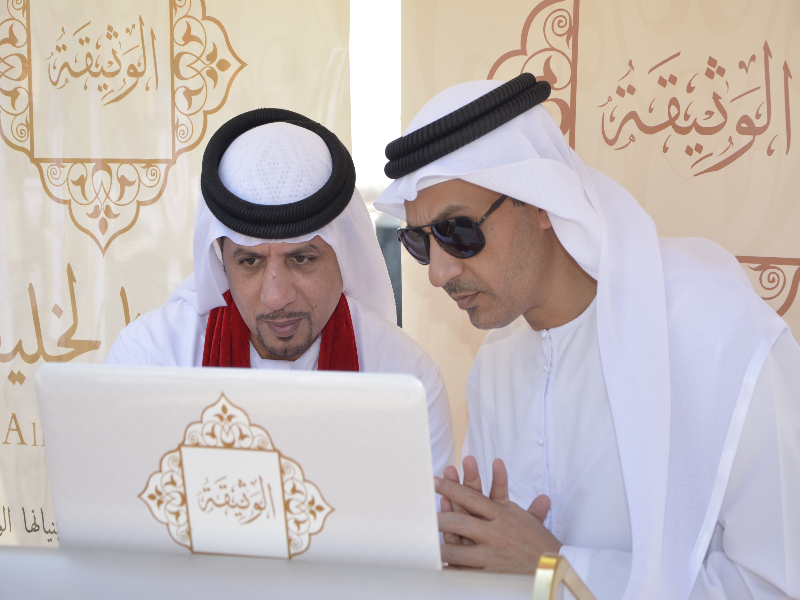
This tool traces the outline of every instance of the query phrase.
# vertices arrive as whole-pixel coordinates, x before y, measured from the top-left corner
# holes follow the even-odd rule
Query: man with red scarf
[[[426,388],[434,472],[441,476],[446,465],[454,463],[454,441],[447,393],[438,367],[414,340],[395,325],[395,306],[389,277],[366,206],[355,188],[355,172],[350,154],[332,132],[299,114],[277,109],[257,109],[230,120],[213,135],[205,151],[193,243],[195,272],[175,290],[163,306],[138,318],[121,332],[108,355],[107,364],[224,367],[301,370],[330,370],[413,374]]]

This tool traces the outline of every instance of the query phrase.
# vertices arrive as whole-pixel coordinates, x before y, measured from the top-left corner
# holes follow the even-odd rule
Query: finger
[[[442,497],[440,501],[440,512],[452,512],[453,508],[452,504],[450,500],[444,497]]]
[[[486,549],[482,546],[470,546],[443,544],[440,547],[442,561],[452,566],[479,568],[483,568],[486,564]]]
[[[459,535],[450,533],[443,533],[443,538],[445,543],[450,544],[459,544],[463,543],[462,539]]]
[[[498,458],[493,461],[492,466],[492,483],[489,496],[491,499],[505,506],[509,506],[510,501],[508,493],[508,476],[506,468],[502,460]]]
[[[449,499],[441,496],[440,505],[440,512],[453,512],[453,506]],[[461,540],[460,536],[453,534],[447,533],[443,533],[444,543],[451,544],[460,544]]]
[[[443,474],[445,478],[452,481],[459,482],[458,473],[454,466],[449,465],[445,467]],[[452,503],[449,499],[442,497],[440,502],[442,512],[451,512],[453,509]]]
[[[445,497],[440,497],[440,512],[453,512],[454,508],[452,502]],[[448,544],[461,544],[461,538],[457,535],[449,533],[443,533],[444,542]],[[455,468],[451,466],[445,467],[444,476],[449,480],[453,481],[453,474],[455,474],[455,481],[458,481],[458,474]]]
[[[451,513],[441,513],[437,514],[438,520],[439,531],[445,534],[454,534],[462,537],[462,539],[467,538],[475,543],[480,544],[485,542],[490,532],[486,529],[488,525],[487,521],[469,514],[449,512]],[[466,545],[475,545],[467,543]]]
[[[472,546],[476,545],[476,542],[466,537],[460,537],[460,544],[468,546]]]
[[[482,495],[482,485],[479,471],[475,457],[467,455],[462,462],[464,477],[464,485],[481,493]],[[456,505],[454,508],[455,511],[460,511],[467,512],[461,507]],[[473,544],[475,543],[470,541],[465,538],[462,538],[462,543]]]
[[[533,500],[527,511],[536,517],[539,521],[544,522],[551,505],[551,501],[549,497],[545,495],[540,495]]]
[[[478,491],[470,487],[460,485],[448,480],[435,477],[434,479],[436,492],[444,497],[446,497],[453,503],[462,507],[470,513],[477,516],[492,520],[497,518],[503,513],[504,507],[484,496]],[[460,514],[458,513],[444,513],[447,514]]]
[[[445,479],[447,479],[456,483],[460,483],[458,472],[455,466],[449,465],[445,468],[443,475]],[[464,509],[457,505],[454,505],[450,500],[446,500],[449,506],[451,511],[460,512],[465,512]],[[444,508],[444,502],[445,498],[442,498],[443,503],[442,505]]]
[[[444,470],[444,478],[448,479],[457,483],[460,483],[458,472],[455,466],[451,465],[447,465]]]
[[[464,458],[462,462],[464,478],[463,484],[466,486],[476,490],[482,492],[481,480],[477,463],[475,457],[469,455]]]
[[[474,541],[468,538],[460,536],[450,533],[443,534],[445,543],[452,544],[461,544],[471,546],[475,545]],[[468,514],[463,508],[453,503],[448,499],[442,496],[441,499],[441,512],[456,512]],[[456,468],[452,466],[447,466],[444,471],[444,477],[449,480],[459,483],[459,477]]]

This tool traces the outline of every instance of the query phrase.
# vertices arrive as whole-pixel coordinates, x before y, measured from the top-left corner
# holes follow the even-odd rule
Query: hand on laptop
[[[477,465],[474,457],[469,456],[464,459],[464,485],[458,484],[458,474],[453,466],[445,470],[445,479],[435,478],[436,492],[442,495],[439,529],[444,535],[445,542],[441,547],[442,560],[452,566],[474,568],[497,572],[531,574],[535,572],[539,557],[544,552],[559,552],[561,544],[542,524],[550,506],[549,497],[541,495],[533,501],[527,511],[510,501],[508,494],[508,475],[503,461],[497,458],[492,465],[492,485],[488,499],[483,495]]]

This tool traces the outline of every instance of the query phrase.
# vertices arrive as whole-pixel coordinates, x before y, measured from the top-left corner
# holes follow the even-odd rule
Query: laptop
[[[152,368],[53,364],[40,367],[35,378],[54,508],[61,547],[168,553],[224,554],[303,561],[335,562],[439,570],[441,566],[425,391],[419,380],[405,375],[323,372],[267,371],[246,369]]]

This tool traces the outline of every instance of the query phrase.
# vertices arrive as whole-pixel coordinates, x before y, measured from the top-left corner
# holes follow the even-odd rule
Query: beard
[[[315,338],[312,332],[312,324],[310,312],[303,312],[276,311],[271,313],[263,313],[256,316],[256,337],[261,344],[270,355],[281,358],[287,359],[298,358],[303,354],[313,345]],[[296,339],[297,333],[287,337],[276,337],[282,342],[280,345],[273,343],[268,343],[258,327],[258,322],[268,322],[280,319],[303,319],[307,321],[308,325],[308,331],[306,336],[302,339]]]
[[[486,330],[505,327],[515,320],[520,314],[515,313],[507,301],[503,299],[504,295],[498,295],[488,288],[473,281],[458,279],[446,283],[443,287],[444,291],[450,296],[477,293],[482,293],[485,297],[484,304],[489,304],[482,309],[475,306],[465,309],[472,325],[477,329]]]

